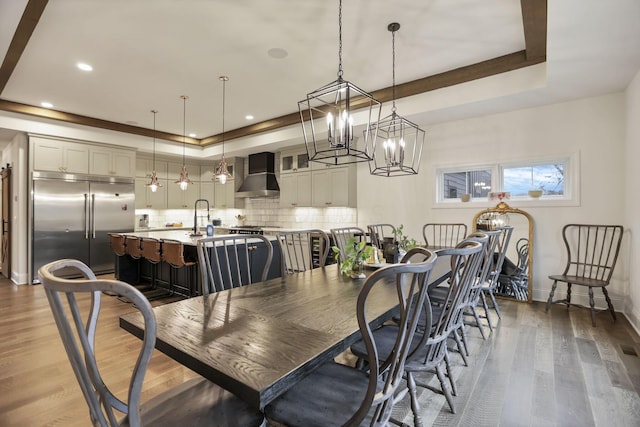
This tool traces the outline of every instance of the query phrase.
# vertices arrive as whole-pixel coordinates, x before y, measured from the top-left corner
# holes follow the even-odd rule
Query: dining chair
[[[616,225],[566,224],[562,230],[563,240],[566,248],[567,260],[565,268],[561,274],[549,276],[553,283],[547,302],[545,311],[548,312],[552,303],[566,304],[567,308],[572,305],[581,306],[571,302],[572,284],[588,287],[592,326],[596,326],[595,316],[596,312],[593,291],[593,287],[602,289],[609,311],[614,321],[616,321],[616,314],[610,298],[606,289],[610,282],[618,257],[623,235],[623,226]],[[567,284],[567,293],[565,299],[553,301],[553,297],[558,282],[563,282]]]
[[[64,259],[47,264],[39,269],[39,274],[66,352],[88,406],[92,424],[96,426],[188,426],[257,426],[266,425],[263,415],[230,393],[204,378],[195,378],[177,386],[141,404],[141,395],[145,374],[154,350],[156,338],[156,320],[150,304],[143,294],[129,284],[115,280],[98,280],[90,268],[78,260]],[[141,312],[145,323],[145,330],[138,358],[133,367],[126,400],[122,401],[112,393],[102,378],[95,355],[95,338],[101,302],[101,294],[105,291],[120,294],[133,302],[133,306]],[[64,268],[74,268],[83,276],[79,279],[65,279],[56,276],[56,272]],[[83,301],[88,293],[91,297],[88,311]]]
[[[493,327],[489,314],[490,307],[491,309],[492,307],[501,320],[501,315],[498,303],[495,297],[495,292],[498,286],[498,282],[499,274],[502,268],[513,230],[513,226],[502,226],[496,228],[500,233],[495,251],[493,266],[492,270],[487,278],[483,283],[480,295],[488,325],[491,331]],[[487,301],[487,295],[491,301],[491,308]]]
[[[426,290],[430,273],[437,255],[423,248],[415,248],[413,251],[423,253],[423,260],[419,262],[393,264],[373,272],[363,283],[357,299],[356,314],[369,365],[366,372],[359,369],[332,361],[319,366],[307,376],[265,407],[267,420],[293,427],[336,426],[387,426],[394,404],[402,397],[396,394],[403,382],[404,365],[424,302],[427,298]],[[369,325],[371,321],[366,310],[368,300],[377,288],[393,285],[397,288],[397,302],[401,311],[401,321],[394,336],[393,356],[383,361],[378,358],[376,338]]]
[[[467,232],[467,228],[466,224],[460,223],[428,223],[423,226],[423,237],[427,248],[452,248],[456,246],[458,242],[462,241],[466,236]]]
[[[396,229],[392,224],[372,224],[367,226],[367,231],[368,229],[371,244],[379,249],[384,249],[384,237],[392,237],[394,242],[397,240]]]
[[[306,271],[310,269],[325,266],[330,247],[329,239],[327,235],[324,231],[317,229],[306,229],[308,230],[282,231],[277,233],[277,239],[281,251],[282,267],[282,275]]]
[[[452,413],[456,413],[452,396],[457,394],[451,371],[447,346],[447,340],[458,327],[458,321],[466,307],[469,289],[472,283],[476,281],[483,257],[483,244],[472,239],[462,240],[455,248],[438,250],[437,257],[449,257],[451,269],[450,283],[445,298],[441,303],[433,304],[429,298],[425,298],[422,317],[424,321],[419,322],[404,368],[406,375],[406,391],[410,394],[411,408],[413,412],[415,426],[422,426],[422,420],[417,395],[417,386],[423,387],[444,395]],[[386,324],[373,332],[379,359],[384,360],[392,354],[395,337],[399,325]],[[439,390],[417,377],[416,373],[430,372],[435,370],[440,386]],[[367,354],[362,339],[351,346],[351,352],[360,359]]]
[[[333,240],[334,245],[339,249],[341,253],[345,253],[345,248],[347,243],[351,238],[355,238],[360,241],[365,240],[366,238],[366,234],[364,230],[358,227],[343,227],[339,228],[334,228],[330,230]]]
[[[528,291],[529,247],[529,240],[526,238],[521,238],[516,242],[517,260],[517,264],[510,263],[507,267],[507,258],[505,257],[501,271],[498,278],[498,285],[497,294],[514,295],[516,299],[523,301],[528,301]]]
[[[197,251],[200,271],[202,295],[264,281],[266,280],[273,257],[273,246],[269,239],[263,235],[255,234],[236,234],[232,235],[224,235],[204,238],[197,240]],[[267,250],[258,252],[259,246]]]

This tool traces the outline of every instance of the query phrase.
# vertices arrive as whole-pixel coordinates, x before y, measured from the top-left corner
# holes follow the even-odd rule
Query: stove
[[[263,235],[264,233],[262,229],[262,226],[250,225],[245,225],[241,226],[231,227],[228,230],[229,234],[258,234]]]

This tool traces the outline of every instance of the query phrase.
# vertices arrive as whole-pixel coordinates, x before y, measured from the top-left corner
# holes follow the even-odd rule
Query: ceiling
[[[338,68],[338,1],[224,0],[13,0],[0,2],[0,94],[0,110],[29,115],[38,119],[55,119],[149,136],[153,125],[152,109],[158,110],[156,127],[160,138],[181,143],[184,130],[197,136],[185,139],[191,144],[209,146],[222,141],[222,84],[217,77],[227,75],[224,129],[229,151],[242,151],[243,138],[298,125],[297,104],[306,94],[336,79]],[[383,115],[390,113],[392,77],[391,33],[386,28],[391,21],[401,23],[395,39],[398,113],[422,125],[624,90],[640,67],[640,6],[638,0],[567,0],[546,4],[545,0],[344,0],[342,15],[342,62],[345,78],[384,102]],[[544,81],[477,99],[434,103],[427,97],[443,87],[453,87],[475,79],[514,70],[543,66]],[[78,61],[94,66],[90,73],[75,68]],[[44,100],[54,104],[52,110],[39,107]],[[181,95],[189,95],[184,114]],[[0,140],[10,132],[0,129]]]

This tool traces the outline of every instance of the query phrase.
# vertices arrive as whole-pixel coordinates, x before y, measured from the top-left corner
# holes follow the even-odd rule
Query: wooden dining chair
[[[89,408],[91,423],[96,426],[208,426],[265,426],[264,416],[230,393],[204,378],[195,378],[177,386],[141,404],[141,395],[145,374],[154,350],[156,335],[156,320],[150,304],[138,290],[126,283],[114,280],[98,280],[89,267],[77,260],[64,259],[50,263],[39,269],[40,279],[46,294],[65,349],[73,370]],[[126,401],[119,400],[103,381],[95,356],[95,339],[101,300],[101,293],[105,291],[120,294],[133,302],[133,306],[141,312],[145,323],[145,330],[138,358],[132,372]],[[55,273],[64,268],[74,268],[83,276],[79,279],[65,279],[57,277]],[[88,312],[82,303],[83,295],[90,295],[91,299]]]
[[[389,237],[393,238],[394,243],[397,240],[396,229],[392,224],[371,224],[366,226],[368,230],[371,244],[379,249],[384,249],[384,238]]]
[[[423,236],[426,247],[439,249],[440,248],[453,248],[466,237],[467,232],[467,228],[466,224],[460,223],[428,223],[423,226]]]
[[[496,228],[500,233],[495,251],[494,261],[492,266],[492,270],[486,281],[483,282],[482,291],[480,295],[489,328],[493,331],[493,326],[489,314],[490,308],[493,308],[500,319],[501,317],[500,310],[495,295],[498,284],[499,275],[502,268],[513,230],[513,226],[502,226]],[[488,304],[487,297],[491,302],[491,306]]]
[[[549,276],[553,283],[547,302],[545,311],[548,312],[552,303],[566,304],[567,308],[572,305],[581,306],[571,302],[572,284],[588,287],[592,326],[596,326],[595,316],[596,312],[593,291],[593,287],[602,289],[609,311],[614,321],[616,320],[616,314],[610,298],[606,289],[610,282],[618,257],[623,235],[623,226],[616,225],[566,224],[562,230],[563,240],[566,248],[567,258],[565,269],[561,274]],[[559,281],[567,284],[567,291],[566,298],[559,300],[553,300],[555,290]]]
[[[395,402],[402,398],[396,394],[403,383],[404,365],[422,308],[427,297],[426,290],[430,273],[436,258],[435,254],[423,248],[415,248],[424,254],[424,260],[420,262],[394,264],[380,269],[371,274],[364,282],[359,293],[356,308],[356,315],[367,353],[368,372],[331,361],[320,366],[264,408],[267,420],[293,427],[332,426],[387,426]],[[392,285],[397,286],[397,302],[401,311],[401,321],[395,335],[392,357],[382,361],[378,359],[376,338],[369,326],[371,321],[366,310],[368,300],[378,287]]]
[[[306,229],[308,230],[284,231],[277,232],[277,239],[281,253],[282,264],[282,275],[302,272],[310,269],[324,266],[328,257],[330,246],[328,235],[324,231],[317,229]]]
[[[341,253],[345,253],[345,248],[347,243],[351,238],[355,238],[359,241],[366,240],[366,234],[364,230],[358,227],[342,227],[330,229],[333,240],[334,245],[339,249]]]
[[[483,244],[468,238],[459,243],[455,248],[438,250],[438,258],[445,257],[449,258],[451,268],[450,285],[443,301],[435,304],[425,297],[422,319],[415,334],[404,368],[406,375],[406,390],[410,395],[411,407],[414,417],[414,425],[421,426],[422,422],[417,393],[417,386],[423,387],[444,395],[452,413],[456,413],[452,396],[456,394],[455,383],[451,374],[447,344],[447,340],[458,327],[458,322],[466,307],[470,287],[477,279],[483,257]],[[386,324],[372,333],[376,344],[378,357],[383,361],[392,354],[397,330],[402,326]],[[440,390],[421,380],[416,374],[435,371],[440,384]],[[356,357],[363,358],[369,353],[361,340],[351,346],[351,350]]]
[[[273,257],[273,246],[269,239],[262,235],[256,234],[236,234],[234,235],[225,235],[203,238],[197,241],[198,264],[200,269],[201,287],[202,295],[264,281],[267,277]]]
[[[517,264],[509,263],[511,264],[506,266],[507,262],[506,256],[501,271],[498,277],[498,285],[497,294],[514,295],[516,299],[523,301],[528,301],[528,297],[529,291],[528,287],[529,251],[529,239],[525,238],[521,238],[516,242],[517,260]]]

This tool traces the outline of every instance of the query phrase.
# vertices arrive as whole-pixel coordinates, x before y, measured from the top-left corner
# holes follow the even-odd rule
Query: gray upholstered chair
[[[98,280],[90,269],[80,261],[67,259],[53,262],[40,268],[39,274],[61,337],[75,375],[88,405],[92,424],[98,426],[209,426],[256,426],[265,425],[264,416],[230,393],[204,378],[195,378],[177,386],[141,404],[141,394],[145,373],[153,352],[156,338],[156,320],[149,302],[138,290],[126,283],[114,280]],[[103,382],[95,357],[95,337],[102,293],[104,290],[124,296],[142,313],[145,324],[145,331],[138,359],[133,369],[126,403],[117,398]],[[56,272],[64,268],[75,268],[83,277],[79,279],[64,279],[56,276]],[[82,294],[91,296],[89,312],[80,308],[78,302]]]
[[[329,253],[330,245],[328,236],[324,231],[317,229],[306,229],[308,230],[282,231],[277,234],[279,246],[281,251],[282,267],[282,275],[295,273],[305,271],[310,269],[324,266]]]
[[[273,246],[268,238],[262,235],[254,234],[237,234],[233,235],[225,235],[203,238],[197,241],[198,262],[200,270],[202,296],[210,293],[260,282],[266,280],[273,257]],[[259,251],[266,255],[262,257],[254,256],[258,251],[260,245],[266,247],[266,251]]]
[[[588,287],[592,324],[596,327],[595,314],[596,314],[593,287],[602,289],[609,311],[614,321],[616,320],[616,314],[606,288],[609,284],[616,264],[623,236],[623,226],[616,225],[566,224],[563,228],[562,233],[567,255],[567,262],[563,273],[549,276],[553,283],[546,306],[547,313],[552,303],[561,303],[567,306],[576,305],[571,303],[572,284]],[[558,282],[563,282],[567,284],[567,293],[565,299],[554,301],[553,298]]]
[[[375,271],[362,284],[355,309],[363,340],[369,369],[365,371],[331,361],[320,366],[264,408],[268,419],[292,427],[333,426],[387,425],[394,405],[400,399],[396,392],[403,384],[403,368],[424,302],[427,298],[426,292],[429,275],[437,256],[422,247],[414,249],[424,254],[422,262],[394,264]],[[378,359],[376,338],[370,328],[366,308],[367,300],[377,287],[390,285],[398,287],[397,302],[401,310],[401,322],[395,331],[392,357],[384,361]]]
[[[467,229],[466,224],[460,223],[428,223],[423,226],[423,237],[425,242],[425,246],[429,248],[453,248],[466,237]]]

